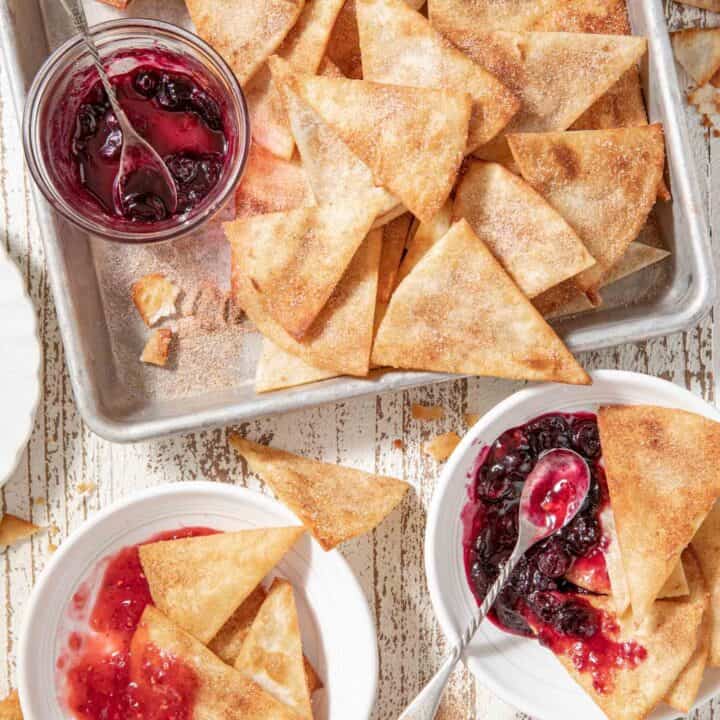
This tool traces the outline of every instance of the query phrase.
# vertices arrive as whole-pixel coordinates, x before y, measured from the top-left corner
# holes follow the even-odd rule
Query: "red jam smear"
[[[111,79],[118,99],[133,127],[158,153],[168,167],[175,183],[178,196],[178,206],[173,215],[182,216],[187,214],[211,192],[221,177],[229,147],[220,103],[191,75],[165,69],[157,63],[140,65],[128,73],[116,75]],[[82,98],[77,111],[71,145],[71,155],[76,165],[79,189],[93,198],[106,214],[121,216],[132,222],[153,223],[168,219],[171,215],[157,187],[157,178],[147,173],[136,172],[131,174],[120,203],[116,202],[114,185],[119,167],[122,142],[122,133],[101,83],[98,79]]]
[[[65,704],[77,720],[191,720],[198,683],[194,670],[178,659],[168,655],[152,645],[144,645],[142,658],[133,657],[131,642],[145,608],[152,600],[139,557],[139,544],[121,549],[108,561],[88,622],[88,632],[74,632],[69,635],[65,651],[58,661],[58,670],[64,674],[66,693]],[[218,531],[202,527],[190,527],[158,534],[141,544],[214,534]],[[80,618],[90,599],[89,587],[82,586],[72,598],[69,613],[72,618]]]

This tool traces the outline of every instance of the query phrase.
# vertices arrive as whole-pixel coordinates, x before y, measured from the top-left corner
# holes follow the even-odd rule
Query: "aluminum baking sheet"
[[[72,383],[80,412],[90,428],[111,441],[128,442],[224,424],[360,395],[442,381],[450,376],[428,373],[386,372],[367,379],[340,378],[258,396],[253,389],[254,367],[261,343],[257,334],[210,317],[199,323],[186,318],[176,323],[180,339],[175,366],[167,370],[143,365],[138,359],[148,332],[131,306],[129,289],[134,279],[157,269],[177,278],[184,292],[180,309],[185,311],[209,299],[213,283],[225,288],[228,281],[228,249],[216,227],[204,239],[151,246],[121,246],[96,239],[76,230],[53,212],[37,190],[35,195],[46,247],[48,268]],[[659,205],[656,213],[663,244],[672,251],[671,259],[629,278],[605,292],[603,309],[555,324],[575,353],[674,332],[695,324],[709,310],[716,288],[706,224],[682,106],[682,97],[660,0],[629,0],[633,32],[649,37],[649,51],[642,72],[650,120],[664,123],[673,202]],[[0,0],[0,35],[5,63],[10,75],[19,117],[32,79],[49,52],[73,33],[57,0]],[[84,2],[91,23],[128,16],[155,17],[191,27],[182,0],[135,0],[124,14],[93,0]]]

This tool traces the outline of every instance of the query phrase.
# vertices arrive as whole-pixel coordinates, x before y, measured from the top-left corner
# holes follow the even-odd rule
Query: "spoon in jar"
[[[122,137],[120,162],[113,188],[115,210],[124,216],[129,200],[149,193],[158,197],[163,204],[166,217],[176,212],[178,202],[176,185],[168,168],[154,148],[136,132],[119,102],[103,64],[97,46],[92,38],[81,0],[61,0],[62,5],[71,17],[76,30],[82,37],[88,49],[118,124]]]
[[[431,720],[435,717],[446,685],[453,670],[520,560],[532,546],[557,532],[570,523],[583,505],[590,486],[590,470],[584,458],[574,451],[562,448],[547,451],[541,455],[525,482],[520,500],[518,538],[511,556],[501,568],[497,579],[488,591],[478,611],[443,662],[439,670],[401,715],[398,720]]]

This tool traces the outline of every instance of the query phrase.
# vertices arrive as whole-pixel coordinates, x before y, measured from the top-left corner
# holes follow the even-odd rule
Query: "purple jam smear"
[[[141,64],[129,72],[116,75],[111,79],[120,103],[136,131],[149,142],[167,164],[177,188],[178,204],[176,211],[171,216],[149,173],[134,172],[124,191],[119,211],[114,200],[114,183],[118,171],[122,144],[122,134],[100,81],[96,81],[82,98],[77,110],[71,144],[71,157],[76,166],[79,191],[86,193],[109,215],[120,215],[130,222],[152,224],[176,216],[185,216],[211,192],[221,177],[229,149],[220,103],[192,75],[166,69],[160,64]]]

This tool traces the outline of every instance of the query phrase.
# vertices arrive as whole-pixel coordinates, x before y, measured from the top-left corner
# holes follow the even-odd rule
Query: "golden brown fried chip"
[[[147,342],[140,357],[141,361],[147,364],[151,364],[162,367],[166,365],[168,359],[170,347],[173,335],[171,330],[165,328],[161,328],[154,331],[153,332]]]
[[[720,451],[720,424],[698,415],[679,410],[649,406],[609,406],[599,408],[598,421],[612,509],[635,622],[642,622],[680,558],[720,494],[720,464],[714,460]]]
[[[524,179],[557,210],[577,233],[596,261],[596,265],[578,275],[574,280],[583,291],[596,291],[602,283],[604,276],[622,256],[630,244],[639,234],[655,202],[664,167],[664,135],[660,124],[642,127],[592,131],[515,135],[509,136],[509,144]]]
[[[327,54],[330,59],[340,70],[343,75],[349,78],[356,79],[362,79],[362,68],[356,12],[356,5],[355,0],[345,0],[337,19],[328,43]]]
[[[208,648],[227,664],[233,665],[239,654],[243,643],[252,624],[267,596],[267,592],[262,585],[258,585],[253,591],[229,618],[214,638],[208,643]]]
[[[16,516],[9,514],[5,514],[0,519],[0,550],[14,545],[35,535],[41,528]]]
[[[396,289],[375,340],[371,361],[377,365],[455,373],[588,384],[590,379],[561,341],[503,269],[465,220],[460,220],[428,252]]]
[[[264,336],[268,338],[286,352],[292,353],[310,365],[339,374],[366,376],[369,369],[373,322],[377,292],[377,282],[381,248],[381,230],[371,231],[363,243],[316,321],[301,341],[295,340],[271,317],[266,308],[264,299],[236,268],[241,264],[242,245],[232,243],[232,255],[233,287],[237,301]]]
[[[263,579],[277,564],[303,533],[303,527],[282,527],[250,530],[151,543],[140,547],[140,558],[155,605],[182,628],[204,643],[209,642]]]
[[[484,242],[522,291],[531,299],[595,264],[594,260],[572,228],[531,186],[499,164],[478,161],[471,163],[457,188],[453,212],[454,219],[465,218],[479,238]]]
[[[422,220],[430,220],[449,196],[464,154],[472,104],[469,94],[454,91],[380,84],[365,81],[291,74],[286,81],[289,87],[318,113],[360,159],[370,168],[377,183],[383,185],[400,199],[410,211]]]
[[[150,327],[162,319],[174,314],[176,310],[176,302],[181,290],[161,273],[153,273],[144,276],[133,284],[131,292],[133,302],[146,325]]]
[[[288,581],[276,579],[250,627],[234,666],[240,672],[250,678],[266,691],[306,720],[312,720],[312,710],[303,657],[302,642],[293,589]]]
[[[473,103],[466,152],[470,153],[479,146],[488,142],[500,132],[520,108],[520,102],[498,79],[474,63],[431,26],[425,17],[411,8],[402,0],[357,0],[356,6],[362,56],[363,76],[366,80],[389,84],[453,89],[470,93]]]
[[[378,285],[378,301],[384,303],[388,302],[395,286],[400,263],[406,244],[412,221],[411,213],[406,213],[384,226],[383,236]]]
[[[23,720],[23,715],[17,690],[13,690],[8,697],[0,701],[0,720]]]
[[[423,453],[431,457],[438,462],[443,462],[449,458],[461,440],[460,436],[455,432],[449,432],[435,437],[423,443],[422,447]]]
[[[262,297],[267,313],[295,339],[302,338],[313,324],[340,281],[375,219],[380,200],[376,198],[374,204],[369,198],[353,199],[238,220],[224,224],[225,233],[233,248],[234,257],[233,274],[236,279],[250,286]],[[249,309],[241,302],[241,306],[249,313]]]
[[[720,503],[716,502],[693,539],[691,545],[696,554],[711,594],[711,604],[710,613],[711,627],[710,656],[709,663],[714,667],[720,667]]]
[[[228,63],[242,85],[246,83],[283,41],[297,20],[304,5],[304,0],[184,0],[199,35],[217,50]]]
[[[255,382],[255,391],[261,393],[298,386],[339,376],[337,372],[312,366],[296,355],[287,352],[268,339],[264,337],[262,352],[256,369]]]
[[[345,467],[324,463],[251,442],[233,434],[230,439],[231,444],[246,460],[251,471],[258,474],[273,490],[278,497],[304,524],[325,550],[330,550],[342,542],[369,532],[379,525],[402,500],[410,486],[402,481]]]
[[[720,71],[720,28],[693,28],[672,33],[672,43],[676,59],[694,82],[698,86],[706,84]]]
[[[175,658],[191,669],[194,674],[197,685],[194,696],[193,718],[241,718],[245,720],[300,720],[300,716],[266,692],[253,681],[224,663],[192,636],[184,631],[152,605],[147,605],[132,641],[130,675],[134,682],[142,684],[153,680],[144,678],[145,673],[167,657]]]

